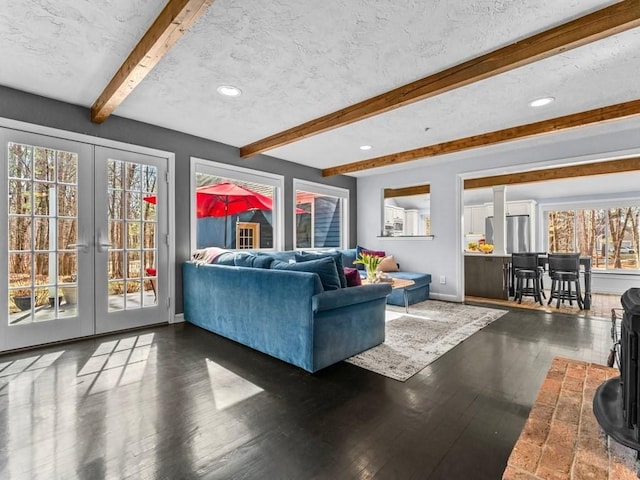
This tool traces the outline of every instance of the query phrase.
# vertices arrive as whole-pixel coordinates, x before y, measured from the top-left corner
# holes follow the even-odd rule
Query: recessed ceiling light
[[[228,85],[222,85],[218,87],[217,88],[217,92],[222,95],[227,96],[234,97],[242,95],[240,94],[242,93],[240,89],[234,86]]]
[[[359,147],[360,149],[364,151],[372,149],[372,146],[370,145],[363,145]]]
[[[553,97],[542,97],[544,98],[539,98],[532,101],[528,104],[532,107],[539,107],[547,105],[553,102],[556,99]]]

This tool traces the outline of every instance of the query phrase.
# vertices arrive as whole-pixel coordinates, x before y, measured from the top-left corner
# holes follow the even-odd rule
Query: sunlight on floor
[[[79,380],[78,385],[85,386],[87,395],[99,393],[118,387],[140,382],[142,378],[151,353],[154,333],[131,337],[101,343],[93,354],[77,374]]]
[[[206,358],[206,363],[215,405],[218,411],[223,410],[262,392],[263,389],[227,369]]]

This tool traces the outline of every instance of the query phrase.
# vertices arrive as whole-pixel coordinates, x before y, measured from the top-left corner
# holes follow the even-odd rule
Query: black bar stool
[[[512,253],[512,264],[516,281],[514,299],[521,303],[523,296],[533,296],[536,301],[542,304],[540,285],[540,271],[539,266],[538,253]]]
[[[544,275],[546,271],[546,260],[547,252],[538,252],[538,268],[539,272],[540,290],[541,296],[546,299],[547,298],[545,294],[544,287]]]
[[[565,300],[568,300],[570,305],[573,306],[573,300],[575,300],[581,310],[584,308],[579,279],[579,254],[549,254],[548,258],[549,270],[549,274],[552,281],[551,290],[548,305],[556,298],[556,308],[560,307],[560,300],[564,304]],[[576,287],[572,289],[572,284]]]

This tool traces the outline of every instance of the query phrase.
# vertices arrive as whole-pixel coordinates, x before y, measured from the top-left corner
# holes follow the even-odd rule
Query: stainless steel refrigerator
[[[530,251],[530,220],[529,215],[508,215],[506,218],[506,242],[505,249],[507,254]],[[494,236],[494,216],[486,217],[485,223],[486,243],[494,244],[493,238]]]

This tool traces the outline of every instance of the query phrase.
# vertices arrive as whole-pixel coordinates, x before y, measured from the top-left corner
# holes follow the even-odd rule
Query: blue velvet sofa
[[[399,271],[397,272],[388,272],[389,276],[403,279],[412,280],[416,283],[407,289],[407,299],[409,305],[428,300],[431,281],[431,275],[427,273],[423,273],[406,271]],[[405,306],[404,297],[404,289],[393,289],[391,294],[387,298],[387,303],[399,306]],[[341,250],[343,257],[343,264],[347,267],[354,267],[353,262],[357,257],[357,248]],[[361,274],[364,275],[364,270]]]
[[[391,290],[389,284],[381,284],[324,290],[317,273],[274,269],[264,266],[272,262],[268,261],[254,267],[207,264],[202,265],[190,262],[183,264],[184,317],[186,321],[302,368],[307,371],[314,372],[382,343],[385,338],[385,301]],[[279,256],[283,261],[288,256],[283,254]]]

